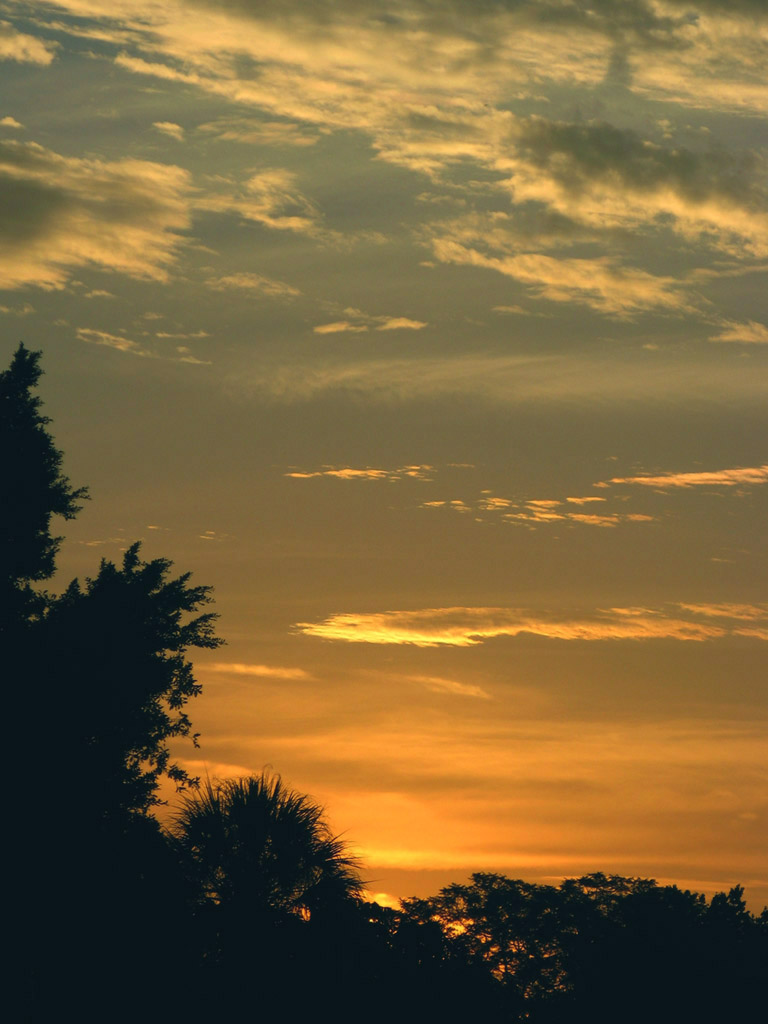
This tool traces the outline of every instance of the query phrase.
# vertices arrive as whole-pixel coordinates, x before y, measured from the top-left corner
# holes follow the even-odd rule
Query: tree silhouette
[[[45,1021],[61,1016],[68,1001],[82,1020],[104,1019],[103,1001],[118,996],[124,1009],[158,993],[157,962],[180,966],[184,958],[185,893],[174,880],[167,844],[149,810],[157,803],[157,785],[164,774],[181,786],[192,781],[182,766],[172,762],[169,743],[177,737],[193,735],[185,706],[200,690],[186,656],[189,649],[218,647],[211,613],[195,614],[210,600],[209,588],[190,585],[189,573],[173,579],[169,560],[141,561],[138,543],[127,550],[119,566],[103,560],[96,576],[81,586],[76,580],[58,597],[39,590],[36,585],[52,578],[60,539],[50,533],[53,517],[74,518],[87,492],[71,487],[34,390],[41,376],[40,355],[20,345],[0,381],[0,664],[10,710],[9,760],[24,783],[11,788],[13,820],[18,824],[14,884],[25,900],[17,924],[28,1002],[24,1018]],[[115,1010],[109,1017],[120,1021],[130,1014]]]
[[[358,864],[339,837],[333,835],[323,816],[323,810],[308,797],[286,788],[279,775],[264,774],[203,784],[198,790],[185,794],[171,830],[187,871],[195,881],[201,900],[250,919],[281,923],[316,919],[361,895],[365,887],[358,874]]]
[[[224,1019],[238,1019],[255,1004],[272,1007],[278,1019],[297,1020],[316,1007],[317,992],[349,989],[355,982],[351,937],[360,922],[357,902],[364,888],[355,859],[324,820],[322,808],[306,796],[286,788],[278,775],[265,774],[204,784],[184,795],[171,829],[176,852],[195,899],[195,919],[201,969],[196,979],[196,1002]]]
[[[39,365],[41,352],[31,352],[20,343],[8,370],[0,372],[0,479],[4,496],[0,504],[0,638],[18,629],[25,619],[41,608],[41,600],[30,585],[53,576],[60,539],[51,535],[50,524],[54,514],[71,520],[81,508],[79,502],[88,497],[86,488],[73,489],[61,470],[62,454],[55,446],[45,426],[51,421],[39,412],[41,400],[32,394],[43,372]]]
[[[446,934],[447,956],[486,969],[502,984],[511,1018],[544,1024],[613,1024],[617,1019],[632,1024],[645,1024],[650,1020],[666,1024],[683,1020],[720,1024],[726,1020],[757,1020],[768,982],[768,934],[764,917],[756,918],[747,911],[739,888],[715,896],[708,906],[704,896],[650,880],[597,873],[565,881],[558,887],[534,884],[482,872],[473,876],[469,884],[448,886],[433,898],[404,901],[404,913],[418,923],[438,923]]]
[[[119,567],[104,559],[95,578],[86,580],[84,588],[75,580],[61,597],[52,600],[39,630],[45,639],[44,656],[49,677],[58,679],[57,728],[70,749],[69,773],[76,776],[82,803],[100,817],[147,811],[158,802],[156,791],[161,776],[166,775],[181,788],[192,780],[184,768],[171,761],[169,742],[176,737],[190,736],[197,741],[184,706],[202,691],[185,656],[189,648],[217,648],[222,641],[214,635],[215,614],[207,613],[188,618],[210,601],[209,587],[189,585],[190,573],[171,578],[171,563],[165,558],[142,562],[138,543],[128,548]]]

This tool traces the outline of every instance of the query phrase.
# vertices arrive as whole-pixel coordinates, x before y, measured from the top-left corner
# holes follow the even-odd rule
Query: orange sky
[[[374,893],[427,894],[478,869],[544,880],[599,870],[652,877],[709,892],[744,883],[753,909],[768,903],[768,751],[766,574],[768,266],[766,11],[762,0],[529,0],[294,3],[247,0],[60,0],[44,4],[0,3],[0,197],[0,306],[5,364],[19,341],[44,351],[43,397],[73,485],[89,484],[93,499],[69,528],[60,561],[60,585],[142,539],[145,557],[164,556],[215,589],[225,647],[196,663],[205,692],[189,711],[202,743],[178,752],[193,770],[220,776],[275,768],[291,786],[315,796],[362,857]]]

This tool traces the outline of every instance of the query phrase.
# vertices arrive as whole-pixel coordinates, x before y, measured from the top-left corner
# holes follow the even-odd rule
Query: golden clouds
[[[349,307],[343,310],[345,319],[317,325],[313,329],[314,333],[321,335],[339,333],[359,333],[366,332],[370,329],[375,331],[410,330],[420,330],[428,326],[426,322],[415,320],[405,317],[398,317],[383,315],[371,315],[355,308]]]
[[[350,332],[355,333],[364,332],[368,330],[367,326],[363,324],[355,324],[347,320],[336,321],[318,325],[313,328],[314,333],[321,334],[325,334],[346,333]]]
[[[609,484],[627,484],[658,488],[662,490],[672,488],[689,488],[709,486],[736,487],[758,485],[768,482],[768,464],[756,467],[741,467],[716,471],[706,471],[675,473],[671,472],[658,475],[643,475],[628,477],[616,477],[610,479]]]
[[[328,640],[382,644],[406,644],[424,647],[444,646],[469,647],[497,637],[515,637],[525,633],[561,640],[582,640],[586,641],[671,639],[685,641],[702,641],[727,636],[727,627],[632,609],[616,609],[597,613],[589,619],[561,619],[536,616],[521,609],[505,608],[471,608],[455,607],[359,614],[347,613],[333,615],[318,623],[297,623],[296,628],[305,634]]]
[[[230,675],[261,678],[270,678],[294,681],[301,681],[310,680],[314,677],[304,669],[246,663],[225,663],[217,662],[205,665],[206,671]]]
[[[80,340],[114,349],[118,351],[142,357],[154,357],[153,353],[149,351],[137,342],[126,337],[99,330],[86,328],[76,328],[76,335]]]
[[[442,262],[490,269],[530,286],[535,296],[557,302],[578,302],[610,315],[621,317],[637,312],[658,309],[692,312],[690,301],[683,293],[681,283],[670,277],[660,277],[640,269],[624,266],[614,258],[602,257],[598,259],[559,257],[533,252],[521,252],[509,254],[489,254],[455,240],[448,235],[433,239],[432,246],[435,257]],[[515,248],[515,240],[513,235],[503,243],[506,247]],[[465,225],[454,225],[463,239],[466,235]]]
[[[474,512],[477,521],[486,521],[487,514],[498,514],[500,521],[512,524],[521,524],[531,527],[538,525],[577,524],[612,528],[621,524],[654,522],[655,517],[646,513],[622,512],[577,512],[569,509],[568,505],[580,506],[607,502],[606,498],[597,496],[567,497],[563,500],[557,499],[539,499],[515,500],[494,495],[485,490],[478,499],[470,504],[461,499],[445,500],[427,500],[419,506],[426,509],[446,509],[463,513]]]
[[[576,123],[560,122],[539,117],[518,118],[513,127],[516,152],[498,161],[498,168],[509,167],[514,173],[507,183],[517,202],[540,200],[559,213],[594,229],[639,228],[652,231],[659,223],[687,238],[743,256],[745,250],[756,257],[766,253],[767,201],[764,160],[756,153],[733,154],[718,150],[698,150],[652,142],[631,131],[602,122]]]
[[[184,130],[181,125],[167,121],[159,121],[153,123],[153,127],[159,132],[177,141],[184,141]]]
[[[14,288],[33,285],[49,289],[63,288],[73,267],[91,266],[140,278],[164,281],[183,241],[180,233],[190,225],[190,175],[179,167],[132,159],[105,161],[63,156],[36,143],[0,142],[0,181],[9,209],[0,226],[0,288]]]
[[[10,60],[22,63],[29,63],[43,65],[49,65],[54,58],[57,47],[56,43],[41,40],[33,36],[17,31],[8,21],[0,21],[0,60]]]
[[[197,365],[210,365],[209,361],[200,359],[192,354],[187,346],[177,346],[173,352],[161,354],[130,338],[125,334],[117,334],[97,329],[77,327],[74,332],[79,340],[105,347],[124,353],[144,358],[161,358],[181,363]],[[159,333],[154,336],[158,338],[169,337],[189,337],[185,335],[165,335]]]
[[[709,340],[713,342],[734,342],[750,344],[768,344],[768,328],[765,324],[753,321],[748,321],[744,323],[732,321],[726,321],[721,324],[723,328],[718,334],[711,336]]]
[[[768,620],[768,604],[760,605],[738,604],[729,603],[691,604],[681,603],[679,607],[690,612],[708,617],[717,617],[749,621],[762,620]]]
[[[429,465],[408,465],[394,469],[338,467],[327,466],[315,471],[304,471],[294,470],[284,474],[287,478],[306,479],[326,477],[349,481],[354,480],[384,480],[392,482],[408,478],[424,480],[429,480],[434,467]]]
[[[700,15],[643,0],[607,6],[564,0],[507,5],[435,4],[409,0],[385,20],[370,2],[334,4],[332,14],[308,4],[257,5],[238,2],[115,0],[108,21],[93,0],[63,0],[59,6],[79,19],[87,17],[122,71],[202,90],[223,106],[221,116],[185,131],[174,121],[156,121],[153,126],[173,139],[235,141],[284,154],[342,133],[358,132],[367,138],[378,159],[431,179],[436,199],[464,207],[462,218],[442,221],[430,214],[408,227],[440,263],[495,271],[523,286],[531,297],[554,303],[585,306],[607,317],[626,319],[644,314],[687,315],[724,327],[713,341],[765,342],[762,324],[714,319],[692,276],[698,267],[724,255],[742,263],[768,254],[764,158],[758,150],[736,153],[692,137],[682,146],[674,117],[656,118],[663,135],[644,122],[648,136],[586,115],[570,121],[519,111],[522,100],[541,110],[550,90],[588,88],[590,110],[602,110],[605,84],[698,107],[740,87],[756,111],[768,93],[759,71],[765,24],[749,23],[743,11],[706,4]],[[197,210],[236,215],[269,229],[301,234],[334,246],[361,240],[366,232],[333,231],[309,180],[284,167],[260,167],[242,181],[220,175],[205,182],[195,200]],[[317,335],[423,329],[427,323],[417,316],[339,315],[312,328]],[[640,238],[672,239],[694,266],[684,271],[657,252],[651,260]],[[497,305],[496,309],[520,312],[521,305]],[[578,241],[589,247],[586,253],[573,252]]]
[[[253,175],[240,185],[232,183],[229,189],[206,195],[196,201],[197,208],[211,212],[236,213],[247,220],[255,221],[271,229],[316,235],[321,232],[321,215],[314,203],[297,187],[297,174],[284,169],[273,168],[263,170]]]

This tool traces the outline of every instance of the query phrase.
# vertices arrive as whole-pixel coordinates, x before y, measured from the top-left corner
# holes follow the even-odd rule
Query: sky
[[[768,7],[760,0],[189,0],[0,0],[0,355],[5,366],[19,341],[44,352],[41,395],[73,486],[89,485],[92,499],[67,530],[59,561],[61,586],[141,539],[144,558],[164,556],[214,589],[224,647],[194,659],[203,694],[188,710],[201,741],[175,750],[190,771],[220,778],[271,769],[324,805],[329,820],[361,856],[372,893],[388,903],[490,870],[542,883],[594,871],[649,877],[710,893],[741,883],[754,910],[768,902],[767,502],[768,494]]]

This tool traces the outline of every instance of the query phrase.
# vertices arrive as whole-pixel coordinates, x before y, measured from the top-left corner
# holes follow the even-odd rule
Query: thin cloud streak
[[[695,604],[688,603],[681,603],[677,606],[684,610],[708,617],[719,617],[739,620],[752,621],[768,619],[768,604],[760,605],[724,603]]]
[[[314,679],[312,675],[303,669],[259,664],[241,663],[225,663],[217,662],[203,666],[205,670],[218,673],[241,676],[301,681]]]
[[[297,288],[287,283],[258,274],[246,272],[240,272],[220,277],[207,279],[205,283],[210,288],[217,291],[235,290],[258,293],[271,297],[282,298],[292,298],[301,294]]]
[[[384,480],[392,482],[405,479],[432,480],[431,474],[435,467],[428,465],[410,465],[391,470],[378,468],[326,467],[316,471],[306,471],[293,470],[283,475],[293,479],[310,479],[324,477],[348,481],[365,480],[369,481],[374,480],[379,481]]]
[[[401,644],[428,647],[440,646],[469,647],[497,637],[516,637],[522,634],[532,634],[559,640],[582,640],[586,641],[671,639],[683,641],[705,641],[726,636],[729,630],[718,625],[618,609],[615,614],[604,613],[591,619],[558,619],[537,617],[522,609],[455,607],[361,614],[347,613],[336,614],[316,623],[297,623],[294,628],[306,635],[329,640],[358,643]]]
[[[412,675],[404,677],[408,680],[419,684],[433,692],[450,695],[488,700],[493,699],[487,692],[478,686],[440,677],[420,675]]]
[[[599,400],[610,403],[640,402],[644,400],[709,401],[763,401],[768,395],[768,381],[745,364],[734,362],[711,369],[705,365],[686,365],[682,376],[676,359],[620,358],[561,355],[544,356],[483,354],[462,356],[446,355],[432,357],[349,359],[342,362],[326,359],[306,363],[300,367],[290,364],[240,374],[231,383],[236,389],[260,392],[284,401],[303,401],[321,394],[347,392],[386,401],[410,400],[421,397],[465,394],[487,402],[527,401],[548,403]]]
[[[660,489],[677,488],[690,488],[708,486],[718,486],[733,487],[759,485],[768,482],[768,463],[757,467],[739,467],[725,470],[678,473],[667,473],[659,475],[642,475],[630,477],[617,477],[609,479],[608,484],[641,485]]]

